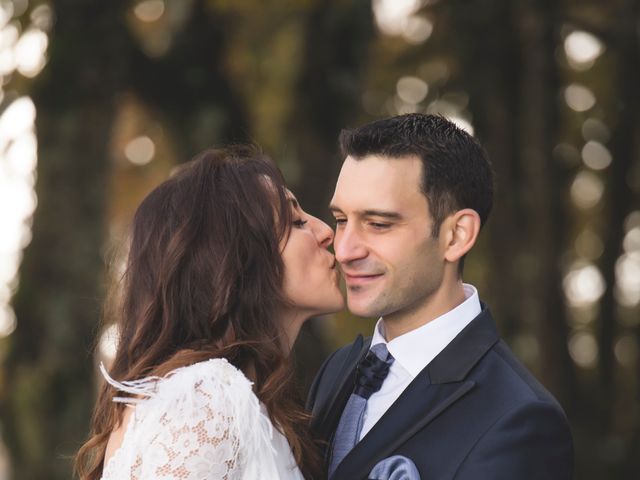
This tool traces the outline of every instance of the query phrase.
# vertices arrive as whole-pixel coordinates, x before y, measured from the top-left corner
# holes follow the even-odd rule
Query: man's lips
[[[364,285],[372,282],[376,280],[382,276],[382,274],[367,274],[351,273],[343,272],[344,277],[347,284],[352,285]]]

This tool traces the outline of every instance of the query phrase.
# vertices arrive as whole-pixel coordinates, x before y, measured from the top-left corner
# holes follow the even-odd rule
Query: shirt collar
[[[371,346],[381,343],[384,343],[395,360],[414,378],[481,312],[481,306],[476,288],[469,284],[463,284],[465,299],[460,305],[420,327],[406,333],[387,342],[384,336],[384,326],[382,317],[376,324],[371,342]]]

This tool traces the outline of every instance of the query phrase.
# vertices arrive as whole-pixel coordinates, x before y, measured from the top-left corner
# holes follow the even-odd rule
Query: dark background
[[[340,129],[383,116],[414,111],[442,113],[471,128],[489,152],[496,174],[496,198],[491,220],[466,264],[465,280],[476,285],[491,308],[508,343],[563,405],[570,420],[576,444],[577,479],[640,479],[640,347],[640,1],[428,0],[236,0],[56,1],[51,4],[22,0],[0,3],[5,14],[2,31],[12,27],[22,36],[37,29],[48,37],[45,68],[3,69],[1,113],[15,101],[28,95],[35,105],[38,154],[35,213],[24,221],[29,233],[18,273],[8,286],[16,322],[0,339],[0,433],[13,479],[70,479],[70,458],[85,438],[96,387],[95,339],[105,330],[101,322],[103,298],[123,259],[118,249],[137,203],[175,167],[206,147],[247,140],[258,142],[277,162],[306,210],[328,220],[327,206],[340,165],[336,140]],[[306,386],[324,356],[359,332],[370,333],[373,323],[344,314],[314,320],[305,327],[296,349],[301,382]],[[1,144],[0,175],[6,174],[11,141]],[[10,40],[0,38],[3,50]]]

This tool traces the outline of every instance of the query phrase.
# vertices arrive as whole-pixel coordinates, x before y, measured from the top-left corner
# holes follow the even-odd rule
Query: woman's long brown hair
[[[303,474],[310,479],[319,471],[320,461],[316,446],[306,427],[307,418],[293,384],[287,341],[278,316],[286,302],[282,292],[284,267],[280,251],[281,241],[287,237],[291,227],[291,211],[281,174],[269,159],[250,145],[205,151],[149,194],[138,208],[134,217],[126,271],[122,278],[121,299],[117,313],[120,336],[116,355],[110,373],[117,380],[132,380],[151,375],[163,375],[176,368],[212,358],[223,357],[253,379],[255,393],[265,405],[273,422],[287,438]],[[111,402],[116,390],[106,383],[101,390],[92,420],[90,437],[76,455],[76,472],[82,480],[97,480],[101,476],[109,434],[121,424],[123,405]]]

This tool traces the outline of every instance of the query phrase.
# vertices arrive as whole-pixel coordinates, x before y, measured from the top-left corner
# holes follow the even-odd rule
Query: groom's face
[[[335,253],[343,272],[347,288],[348,307],[354,314],[366,317],[384,317],[389,319],[423,311],[441,284],[444,264],[442,242],[432,236],[432,221],[427,200],[420,189],[422,166],[418,157],[394,158],[368,156],[357,160],[349,156],[343,164],[330,207],[336,220]]]

